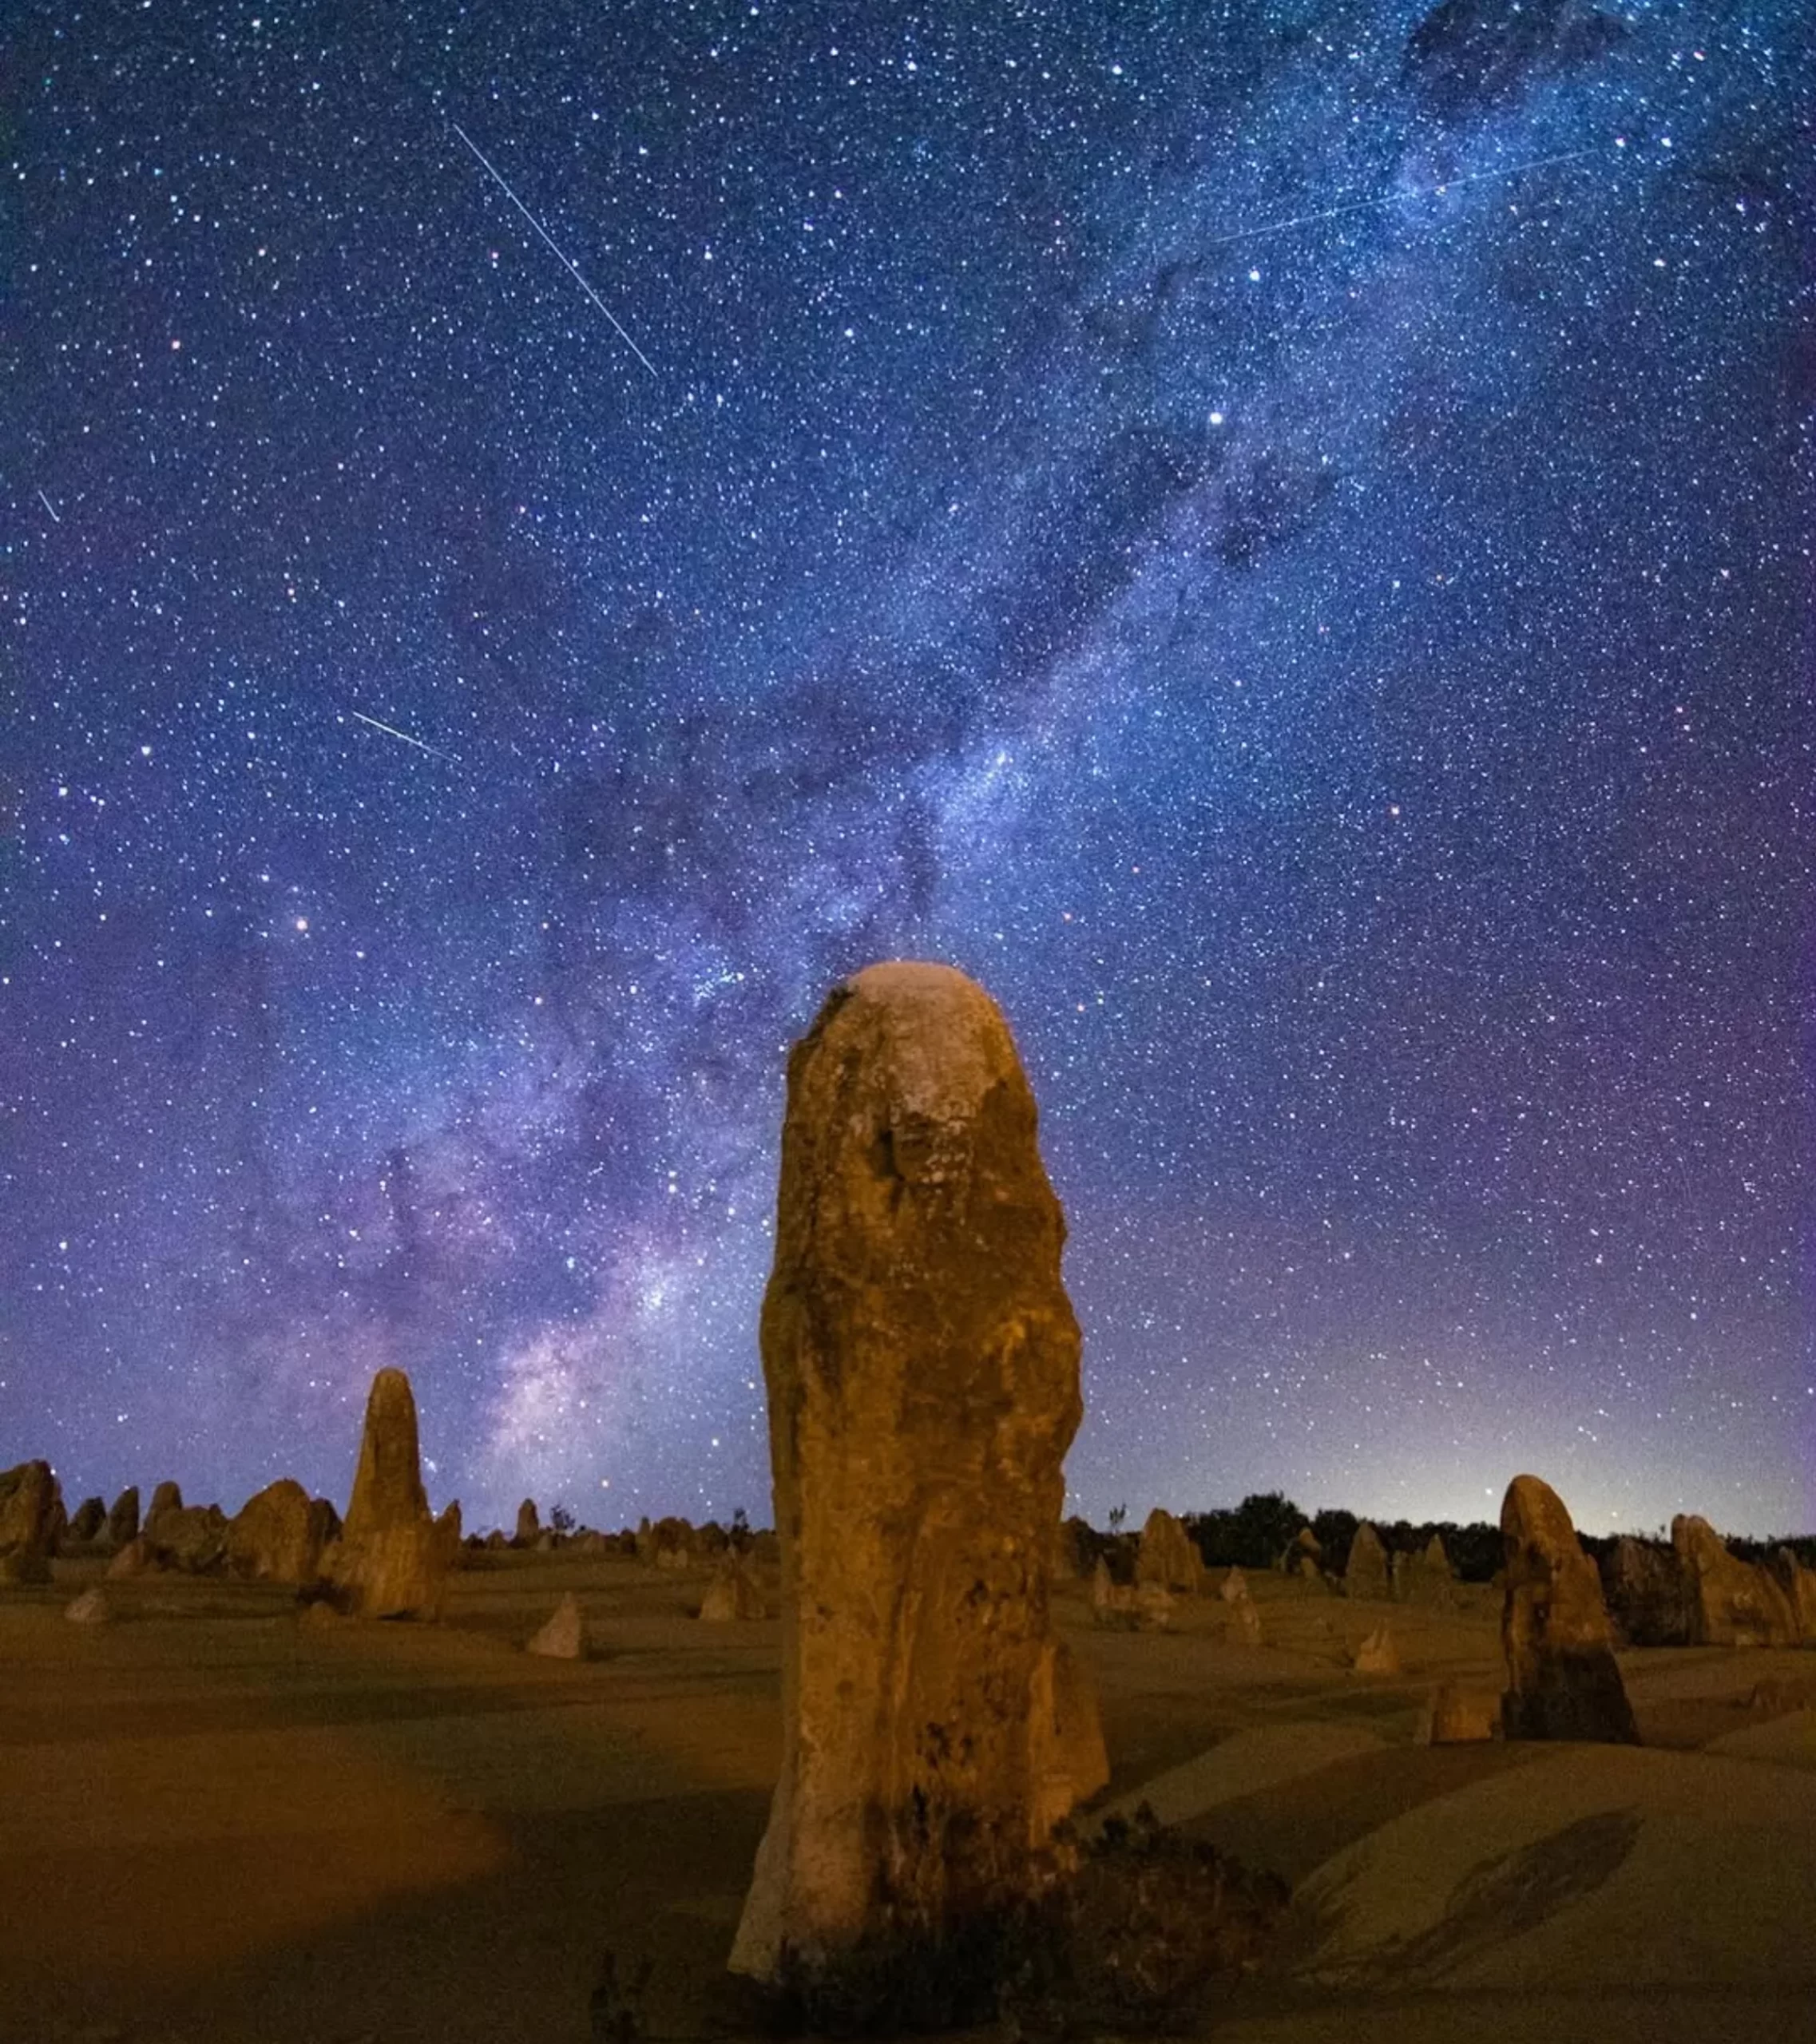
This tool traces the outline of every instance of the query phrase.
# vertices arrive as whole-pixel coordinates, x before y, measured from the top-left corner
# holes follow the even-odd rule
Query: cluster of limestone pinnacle
[[[827,1967],[877,1938],[936,1946],[1014,1907],[1054,1876],[1056,1828],[1109,1776],[1094,1696],[1052,1623],[1049,1581],[1060,1543],[1064,1459],[1081,1419],[1079,1329],[1061,1278],[1065,1220],[1039,1155],[1036,1105],[1005,1020],[985,992],[950,967],[902,962],[869,967],[835,989],[789,1061],[773,1269],[760,1323],[780,1567],[784,1749],[771,1812],[729,1961],[733,1971],[771,1984]],[[402,1371],[383,1369],[373,1382],[347,1519],[287,1480],[268,1487],[232,1522],[162,1485],[141,1527],[135,1491],[80,1535],[108,1539],[125,1574],[157,1554],[224,1553],[237,1573],[303,1585],[331,1607],[363,1618],[436,1618],[461,1540],[458,1506],[437,1521],[422,1484],[414,1397]],[[1634,1741],[1603,1584],[1557,1495],[1535,1476],[1518,1476],[1505,1497],[1503,1643],[1509,1681],[1496,1726],[1510,1737]],[[1662,1589],[1644,1554],[1616,1557],[1627,1634],[1666,1605],[1713,1640],[1751,1623],[1816,1638],[1816,1579],[1793,1568],[1784,1586],[1731,1557],[1702,1520],[1674,1527],[1676,1571]],[[47,1464],[0,1473],[0,1582],[46,1581],[61,1499]],[[1136,1583],[1119,1591],[1100,1566],[1096,1602],[1138,1606],[1201,1587],[1202,1565],[1184,1527],[1156,1511],[1144,1538]],[[1350,1560],[1352,1594],[1387,1594],[1387,1556],[1365,1526]],[[716,1586],[728,1616],[763,1616],[763,1597],[740,1566]],[[532,1651],[583,1652],[583,1617],[570,1598]],[[1404,1572],[1448,1585],[1441,1547]],[[1317,1574],[1314,1555],[1291,1552],[1282,1565]],[[1235,1571],[1223,1598],[1247,1595]]]

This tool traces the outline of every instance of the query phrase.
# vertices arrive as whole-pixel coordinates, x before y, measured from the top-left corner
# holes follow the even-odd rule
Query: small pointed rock
[[[723,1563],[716,1571],[706,1590],[698,1614],[701,1622],[728,1622],[758,1621],[767,1616],[767,1606],[761,1588],[746,1568],[735,1560]]]
[[[1352,1665],[1358,1674],[1388,1676],[1398,1674],[1402,1668],[1398,1647],[1390,1628],[1382,1623],[1366,1636],[1357,1647]]]
[[[100,1586],[92,1586],[65,1607],[65,1616],[69,1622],[79,1625],[91,1626],[105,1623],[112,1619],[113,1612]]]
[[[571,1593],[565,1594],[549,1619],[526,1644],[526,1652],[546,1658],[573,1660],[586,1658],[586,1633],[585,1617],[576,1597]]]

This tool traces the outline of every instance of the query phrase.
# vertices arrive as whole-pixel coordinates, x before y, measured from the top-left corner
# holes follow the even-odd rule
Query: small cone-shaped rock
[[[533,1547],[541,1531],[537,1506],[533,1499],[525,1499],[517,1509],[513,1544],[525,1547]]]
[[[1031,1891],[1056,1815],[1094,1788],[1097,1747],[1080,1728],[1085,1693],[1057,1713],[1048,1571],[1065,1495],[1061,1464],[1080,1416],[1078,1329],[1060,1278],[1064,1222],[1036,1147],[1036,1108],[1006,1024],[984,992],[947,967],[896,964],[869,969],[835,990],[790,1059],[774,1267],[763,1305],[761,1334],[783,1563],[784,1753],[780,1777],[730,1964],[764,1981],[820,1967],[870,1939],[900,1955],[926,1954],[1017,1907]]]
[[[50,1580],[50,1559],[54,1549],[54,1507],[59,1500],[57,1483],[48,1463],[37,1459],[0,1473],[0,1583],[40,1583]]]
[[[1799,1628],[1790,1598],[1766,1568],[1734,1557],[1708,1523],[1699,1516],[1679,1515],[1671,1522],[1672,1545],[1684,1573],[1691,1644],[1736,1646],[1786,1646],[1797,1644]]]
[[[1251,1594],[1246,1578],[1239,1567],[1233,1566],[1227,1571],[1219,1588],[1219,1595],[1223,1602],[1231,1603],[1250,1598]]]
[[[148,1549],[145,1541],[141,1535],[129,1541],[114,1554],[106,1570],[106,1577],[110,1579],[123,1579],[144,1574],[156,1569],[158,1564]]]
[[[567,1659],[580,1659],[586,1657],[586,1630],[584,1615],[576,1597],[571,1592],[564,1595],[549,1618],[527,1643],[525,1651],[542,1657]]]
[[[137,1486],[130,1486],[123,1490],[112,1507],[108,1516],[107,1536],[109,1545],[117,1551],[137,1538],[140,1530],[140,1495]]]
[[[1250,1646],[1259,1646],[1263,1642],[1263,1626],[1259,1610],[1252,1596],[1246,1593],[1230,1601],[1235,1638],[1241,1644]]]
[[[89,1626],[102,1624],[112,1620],[113,1614],[101,1589],[97,1586],[89,1588],[65,1607],[65,1618],[72,1623]]]
[[[1612,1634],[1596,1567],[1581,1552],[1568,1512],[1554,1491],[1537,1477],[1524,1474],[1513,1479],[1504,1501],[1501,1521],[1505,1552],[1505,1586],[1501,1637],[1510,1682],[1502,1706],[1508,1737],[1636,1743],[1637,1732],[1612,1646]]]
[[[1136,1563],[1136,1582],[1138,1586],[1153,1584],[1168,1590],[1193,1596],[1199,1593],[1203,1586],[1203,1563],[1196,1546],[1179,1520],[1164,1509],[1157,1507],[1150,1512],[1141,1534]]]
[[[1402,1670],[1402,1662],[1396,1642],[1389,1626],[1383,1623],[1368,1634],[1356,1647],[1352,1664],[1356,1672],[1365,1674],[1398,1675]]]
[[[408,1377],[399,1369],[387,1368],[376,1373],[370,1393],[356,1476],[345,1525],[329,1559],[331,1575],[351,1614],[371,1618],[434,1618],[439,1612],[446,1572],[445,1558],[421,1480],[416,1408]]]
[[[1352,1598],[1385,1599],[1390,1595],[1390,1578],[1387,1555],[1373,1525],[1365,1520],[1358,1527],[1351,1544],[1343,1579],[1344,1594]]]
[[[250,1498],[228,1527],[226,1539],[228,1571],[244,1580],[261,1580],[304,1587],[317,1580],[323,1551],[319,1527],[307,1491],[294,1480],[281,1478]]]
[[[107,1508],[105,1499],[99,1496],[91,1496],[83,1501],[69,1521],[68,1534],[71,1542],[91,1546],[98,1540],[106,1527]]]
[[[767,1606],[761,1587],[740,1560],[729,1557],[717,1568],[705,1591],[698,1614],[702,1621],[710,1622],[750,1622],[767,1617]]]

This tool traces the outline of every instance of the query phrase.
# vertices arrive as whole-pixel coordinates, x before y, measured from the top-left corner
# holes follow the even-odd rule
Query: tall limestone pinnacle
[[[329,1572],[349,1609],[359,1616],[434,1618],[439,1612],[447,1564],[421,1480],[416,1407],[409,1380],[402,1370],[387,1367],[377,1373],[371,1388],[354,1487],[341,1538],[329,1554]]]
[[[906,1947],[989,1917],[1027,1892],[1054,1823],[1107,1776],[1094,1703],[1050,1624],[1047,1579],[1064,1497],[1062,1462],[1080,1419],[1079,1330],[1060,1278],[1065,1222],[1037,1153],[1036,1107],[1005,1021],[983,990],[950,967],[898,962],[870,967],[835,989],[789,1061],[775,1258],[760,1326],[783,1583],[784,1751],[781,1774],[731,1960],[734,1971],[771,1982],[878,1935]]]

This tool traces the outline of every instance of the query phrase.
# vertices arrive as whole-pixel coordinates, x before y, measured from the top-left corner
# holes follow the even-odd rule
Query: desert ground
[[[104,1565],[59,1560],[52,1585],[0,1595],[0,2036],[4,2044],[492,2044],[588,2039],[589,1998],[608,1952],[624,1980],[651,1967],[636,2013],[650,2040],[725,2034],[722,1970],[765,1816],[780,1747],[778,1621],[705,1626],[693,1617],[708,1572],[656,1571],[626,1559],[510,1551],[483,1555],[454,1578],[443,1622],[378,1624],[301,1616],[290,1591],[172,1575],[108,1583],[109,1623],[73,1625],[63,1612]],[[1450,1612],[1346,1600],[1283,1575],[1251,1575],[1264,1643],[1239,1644],[1215,1595],[1180,1602],[1170,1632],[1096,1630],[1084,1584],[1059,1586],[1059,1623],[1098,1686],[1114,1776],[1086,1820],[1138,1804],[1293,1884],[1293,1917],[1269,1963],[1233,1994],[1214,2034],[1227,2044],[1416,2044],[1472,2038],[1627,2042],[1816,2038],[1816,1654],[1659,1649],[1620,1657],[1644,1745],[1419,1744],[1421,1709],[1440,1680],[1499,1686],[1498,1597],[1465,1586]],[[578,1663],[530,1657],[523,1645],[569,1590],[587,1612],[593,1654]],[[1386,1620],[1404,1662],[1398,1677],[1353,1673],[1350,1650]]]

